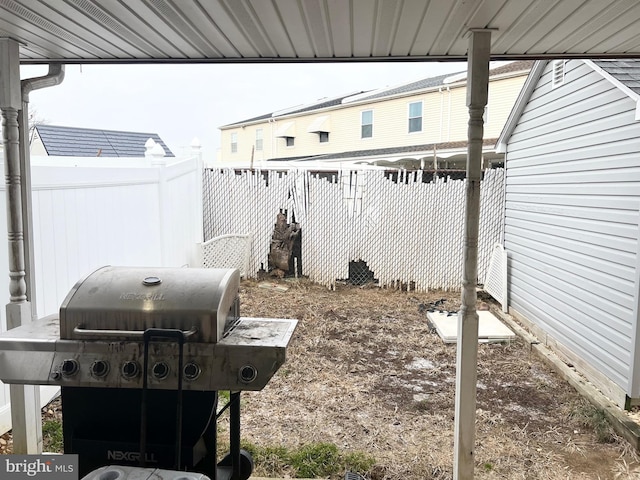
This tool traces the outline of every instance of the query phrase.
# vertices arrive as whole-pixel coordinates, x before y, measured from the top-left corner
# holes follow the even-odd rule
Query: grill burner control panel
[[[178,373],[179,361],[179,346],[173,343],[153,340],[149,345],[148,389],[176,389],[179,373],[183,380],[183,389],[204,391],[221,390],[261,390],[285,360],[286,349],[298,320],[240,317],[218,343],[198,343],[186,342],[184,346],[182,371]],[[0,373],[4,382],[28,384],[117,388],[142,388],[143,380],[142,375],[144,359],[143,343],[134,341],[59,340],[57,316],[51,316],[4,333],[0,338]],[[37,357],[39,368],[33,368]]]

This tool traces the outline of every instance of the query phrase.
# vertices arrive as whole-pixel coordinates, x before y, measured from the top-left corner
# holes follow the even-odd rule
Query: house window
[[[409,103],[409,114],[408,129],[409,133],[422,131],[422,101],[417,102]]]
[[[293,147],[294,145],[294,137],[284,137],[285,139],[285,143],[287,147]]]
[[[231,133],[231,153],[237,153],[238,149],[238,146],[237,133]]]
[[[322,143],[327,143],[329,140],[329,132],[325,132],[321,131],[319,133],[318,131],[319,138],[319,142]]]
[[[556,88],[564,83],[565,73],[565,60],[556,60],[553,62],[552,83],[552,88]]]
[[[361,138],[372,138],[373,134],[373,111],[371,110],[361,111]]]
[[[255,150],[258,151],[262,151],[263,149],[263,129],[257,129],[256,131],[255,146]]]

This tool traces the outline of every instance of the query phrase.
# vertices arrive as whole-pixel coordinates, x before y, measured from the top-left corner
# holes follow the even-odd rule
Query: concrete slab
[[[500,342],[516,338],[516,334],[499,319],[489,311],[483,310],[477,312],[479,316],[479,321],[478,336],[479,342]],[[457,341],[458,327],[458,312],[442,312],[436,311],[427,313],[427,317],[445,343],[454,343]]]

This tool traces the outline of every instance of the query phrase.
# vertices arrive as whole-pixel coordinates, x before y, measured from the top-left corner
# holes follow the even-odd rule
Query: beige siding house
[[[357,92],[259,116],[221,127],[221,148],[218,159],[223,164],[248,165],[252,159],[255,166],[271,161],[346,163],[365,163],[375,165],[434,168],[464,168],[466,155],[467,126],[468,112],[466,105],[466,71],[457,74],[434,77],[389,88],[365,92]],[[502,155],[495,152],[494,146],[531,67],[532,62],[511,62],[491,71],[488,108],[485,116],[486,162],[502,162]]]

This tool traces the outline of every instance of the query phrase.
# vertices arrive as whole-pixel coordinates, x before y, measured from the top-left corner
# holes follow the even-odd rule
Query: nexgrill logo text
[[[137,462],[140,458],[140,453],[138,452],[107,450],[107,456],[108,460],[122,461],[131,462]],[[145,461],[148,463],[157,463],[154,453],[145,453]]]
[[[78,455],[8,455],[0,460],[0,479],[5,480],[78,480]]]

